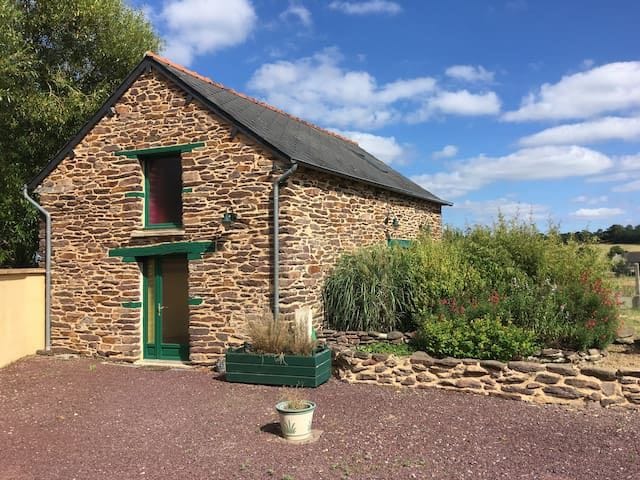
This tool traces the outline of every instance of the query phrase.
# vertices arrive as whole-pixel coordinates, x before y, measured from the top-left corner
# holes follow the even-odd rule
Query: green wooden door
[[[189,316],[188,293],[188,263],[186,255],[166,255],[155,257],[146,257],[144,261],[144,292],[143,313],[144,357],[153,359],[188,360],[189,356],[189,349],[188,320]]]

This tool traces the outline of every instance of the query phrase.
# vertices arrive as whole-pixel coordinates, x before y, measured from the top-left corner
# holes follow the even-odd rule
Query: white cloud
[[[591,205],[600,204],[604,203],[608,201],[608,196],[604,195],[592,197],[585,195],[580,195],[571,199],[571,201],[575,203],[583,203]]]
[[[619,192],[627,192],[640,191],[640,180],[636,180],[626,183],[613,187],[612,191]]]
[[[360,145],[363,149],[367,151],[377,158],[388,164],[393,163],[401,163],[406,153],[404,148],[396,141],[395,137],[387,137],[374,135],[369,133],[354,131],[346,131],[334,130],[338,133],[351,139]]]
[[[402,115],[396,103],[402,102],[404,107],[412,103],[416,106],[424,101],[427,95],[432,93],[436,87],[436,81],[430,77],[419,77],[411,79],[400,79],[380,86],[372,75],[364,71],[344,70],[339,64],[343,58],[336,48],[329,48],[319,52],[312,56],[293,61],[280,61],[262,65],[253,75],[248,84],[249,88],[264,96],[267,102],[274,104],[298,116],[330,126],[370,129],[378,127],[401,119]]]
[[[455,156],[458,152],[458,148],[454,145],[446,145],[440,150],[433,152],[431,156],[433,159],[437,159],[450,158]]]
[[[623,170],[632,171],[636,170],[640,170],[640,153],[632,155],[626,155],[618,157],[619,168]]]
[[[309,9],[304,6],[303,5],[291,2],[286,10],[285,10],[280,14],[280,18],[285,20],[291,17],[295,18],[307,27],[311,26],[312,22],[312,15]]]
[[[515,201],[512,199],[504,197],[498,199],[478,201],[466,200],[462,202],[454,204],[453,209],[467,210],[471,212],[480,219],[494,218],[501,214],[507,217],[525,217],[534,221],[544,220],[549,218],[551,214],[548,206],[540,204],[535,204]]]
[[[402,11],[402,7],[396,2],[383,0],[368,0],[366,1],[333,1],[329,4],[329,8],[340,11],[343,13],[353,15],[381,14],[389,14],[394,15],[399,13]]]
[[[602,153],[579,146],[550,146],[534,148],[522,149],[508,155],[497,157],[480,156],[455,163],[450,171],[413,176],[413,180],[425,188],[445,198],[455,198],[481,188],[496,181],[550,180],[578,176],[592,175],[604,171],[613,164],[612,160]]]
[[[596,182],[627,182],[636,176],[640,171],[640,153],[632,155],[625,155],[613,158],[614,164],[610,171],[602,175],[595,176],[587,179],[587,182],[593,183]]]
[[[583,208],[571,213],[571,215],[580,218],[599,218],[616,216],[624,214],[624,210],[617,208],[603,207],[598,208]]]
[[[518,143],[523,146],[533,146],[567,144],[589,144],[612,140],[620,140],[627,141],[640,140],[640,117],[605,117],[600,119],[552,127],[531,135],[521,138]]]
[[[480,94],[476,94],[472,93],[467,90],[453,91],[442,91],[438,93],[434,97],[430,99],[422,110],[418,118],[422,120],[434,112],[439,112],[447,114],[469,116],[492,115],[499,113],[500,109],[501,103],[497,95],[493,92],[488,92]]]
[[[225,0],[224,9],[213,6],[209,0],[170,0],[164,4],[160,13],[154,17],[166,28],[166,44],[163,54],[174,61],[188,65],[192,62],[195,56],[213,52],[239,44],[245,41],[255,25],[257,17],[250,0]]]
[[[494,77],[494,72],[488,71],[483,66],[463,65],[455,65],[446,69],[445,74],[450,77],[468,82],[492,82]]]
[[[543,84],[537,92],[533,92],[524,98],[519,109],[504,114],[503,118],[508,121],[555,120],[578,118],[588,118],[608,112],[619,111],[627,111],[640,106],[640,61],[611,63],[593,68],[589,70],[565,76],[556,84]]]

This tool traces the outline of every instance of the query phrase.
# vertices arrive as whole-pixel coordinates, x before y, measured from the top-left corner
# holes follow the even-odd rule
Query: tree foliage
[[[606,243],[640,244],[640,225],[628,225],[624,226],[619,224],[614,224],[605,229],[599,229],[594,232],[586,230],[575,232],[566,233],[562,234],[563,239],[567,239],[571,237],[578,241],[588,241],[593,239],[597,239],[601,242]]]
[[[37,213],[21,196],[21,187],[41,169],[94,112],[139,61],[145,51],[158,49],[160,41],[142,13],[129,7],[121,0],[0,0],[0,133],[0,248],[0,265],[20,266],[30,263],[37,246]]]

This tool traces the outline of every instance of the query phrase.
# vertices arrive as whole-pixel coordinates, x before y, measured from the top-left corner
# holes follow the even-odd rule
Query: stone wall
[[[384,242],[390,239],[415,239],[422,229],[439,238],[441,234],[441,205],[418,200],[308,169],[300,169],[289,181],[281,196],[281,215],[283,227],[281,231],[282,271],[281,287],[282,291],[283,312],[292,312],[303,306],[313,306],[317,324],[322,318],[322,288],[324,279],[342,252],[351,251],[359,247]],[[398,218],[399,225],[395,229],[392,224],[392,218]]]
[[[54,352],[97,355],[132,361],[141,358],[141,308],[125,308],[124,303],[142,301],[140,264],[108,257],[109,249],[175,242],[216,241],[217,250],[189,263],[189,295],[203,301],[190,307],[190,359],[195,363],[212,364],[229,346],[243,342],[246,319],[255,317],[272,307],[272,182],[287,166],[259,144],[234,129],[153,70],[139,77],[114,106],[114,114],[103,117],[37,189],[41,204],[51,213],[53,230],[52,287],[52,340]],[[382,216],[388,207],[400,218],[399,236],[416,237],[418,224],[427,222],[435,233],[440,232],[440,208],[347,180],[332,178],[301,168],[282,191],[281,249],[282,259],[282,303],[287,313],[299,306],[308,306],[320,313],[319,294],[323,277],[341,251],[386,239]],[[124,195],[143,191],[143,174],[139,160],[113,154],[117,151],[202,142],[206,145],[182,154],[183,206],[183,231],[161,232],[142,231],[144,199]],[[219,221],[230,207],[238,216],[238,222],[226,229]]]
[[[346,349],[335,354],[335,365],[339,378],[349,383],[363,383],[412,388],[438,388],[462,391],[536,403],[556,403],[580,406],[587,404],[596,404],[606,407],[615,405],[636,409],[640,408],[640,369],[625,369],[613,370],[591,366],[578,367],[566,364],[546,364],[516,361],[505,363],[491,360],[457,359],[450,358],[436,359],[423,352],[416,352],[410,357],[399,358],[389,354],[371,354]]]

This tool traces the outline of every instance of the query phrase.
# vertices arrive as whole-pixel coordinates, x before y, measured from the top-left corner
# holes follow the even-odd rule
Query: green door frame
[[[143,291],[142,300],[143,322],[143,358],[148,359],[176,360],[189,361],[189,344],[166,343],[162,342],[162,310],[163,296],[162,256],[149,256],[142,259],[145,263],[143,266]],[[147,340],[149,316],[148,296],[149,280],[147,277],[147,267],[146,262],[154,262],[154,279],[153,277],[154,300],[156,304],[154,310],[154,344],[149,344]]]

